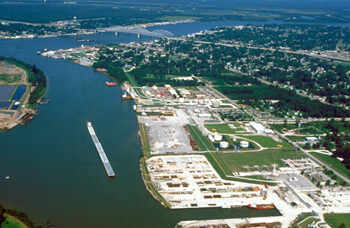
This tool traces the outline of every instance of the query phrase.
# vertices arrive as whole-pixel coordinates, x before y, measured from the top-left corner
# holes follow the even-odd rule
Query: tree
[[[4,217],[5,209],[3,206],[4,205],[0,205],[0,226],[1,228],[1,224],[7,219]]]
[[[339,227],[340,228],[346,228],[346,226],[343,222]]]

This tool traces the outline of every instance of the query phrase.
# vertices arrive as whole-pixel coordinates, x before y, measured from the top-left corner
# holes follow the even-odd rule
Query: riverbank
[[[2,58],[0,60],[0,85],[3,89],[0,95],[0,131],[9,130],[20,124],[24,125],[32,121],[35,115],[39,115],[39,111],[35,109],[36,104],[42,99],[46,90],[46,78],[43,72],[34,66],[31,66],[15,59],[11,58]]]

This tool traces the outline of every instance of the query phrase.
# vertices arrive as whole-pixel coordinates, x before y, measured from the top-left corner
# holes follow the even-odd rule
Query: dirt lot
[[[12,85],[19,84],[27,84],[26,73],[24,70],[16,66],[8,64],[7,62],[3,61],[1,61],[0,64],[0,84]]]

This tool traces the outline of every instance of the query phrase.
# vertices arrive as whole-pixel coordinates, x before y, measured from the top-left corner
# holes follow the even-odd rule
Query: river
[[[50,50],[74,47],[87,43],[75,41],[71,36],[45,39],[0,40],[0,55],[16,58],[30,64],[34,64],[44,71],[48,79],[48,87],[45,97],[52,101],[47,105],[40,105],[41,114],[28,125],[16,127],[10,131],[0,133],[0,202],[9,208],[18,208],[24,211],[36,222],[47,219],[59,227],[173,227],[182,220],[233,218],[279,215],[278,211],[274,210],[261,211],[244,208],[240,210],[204,209],[170,210],[160,205],[146,190],[139,171],[139,160],[142,150],[138,134],[138,125],[132,101],[121,101],[121,92],[119,87],[109,87],[105,86],[106,76],[65,60],[56,60],[45,58],[36,54],[46,48]],[[116,178],[109,180],[86,127],[87,121],[91,121],[116,174]],[[240,22],[204,23],[180,24],[160,27],[169,30],[178,36],[212,28],[218,25],[226,25],[247,24]],[[119,34],[118,38],[111,33],[91,35],[95,41],[91,44],[100,44],[139,41],[135,35]],[[11,178],[6,180],[6,175]],[[151,38],[141,38],[146,40]]]

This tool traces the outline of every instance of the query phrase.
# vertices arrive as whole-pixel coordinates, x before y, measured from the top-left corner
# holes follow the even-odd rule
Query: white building
[[[264,133],[265,131],[265,127],[262,125],[258,123],[254,122],[250,122],[250,126],[258,133]]]

